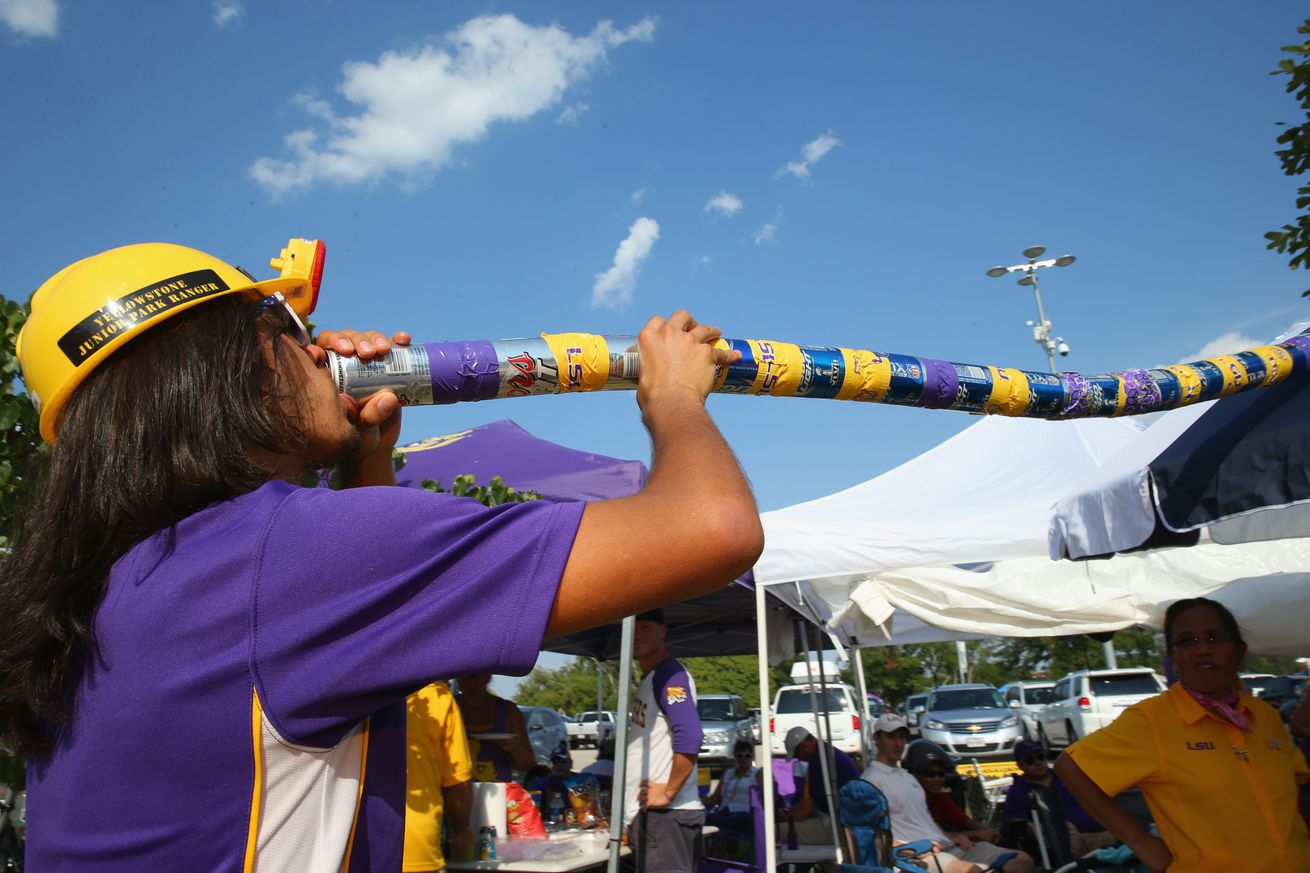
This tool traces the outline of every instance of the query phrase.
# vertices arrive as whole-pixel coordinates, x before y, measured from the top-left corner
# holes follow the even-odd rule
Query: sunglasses
[[[274,292],[273,294],[259,301],[258,306],[262,308],[270,308],[280,305],[285,308],[290,317],[289,335],[304,349],[313,343],[309,331],[300,317],[280,292]]]
[[[944,779],[946,775],[945,771],[941,770],[931,770],[924,773],[925,777],[935,779],[940,778]]]
[[[737,752],[735,757],[753,757],[753,753],[749,752]]]
[[[1045,762],[1045,758],[1040,755],[1033,755],[1028,757],[1023,758],[1019,763],[1023,765],[1030,765],[1039,762]]]

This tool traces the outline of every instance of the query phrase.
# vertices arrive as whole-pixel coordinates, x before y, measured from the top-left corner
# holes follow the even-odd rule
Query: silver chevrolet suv
[[[989,759],[1006,758],[1012,754],[1014,745],[1023,736],[1019,720],[995,688],[987,684],[937,685],[929,695],[926,707],[920,718],[921,737],[940,746],[949,753],[960,757]]]

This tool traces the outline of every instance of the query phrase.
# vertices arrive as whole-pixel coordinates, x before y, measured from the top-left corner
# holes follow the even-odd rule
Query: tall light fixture
[[[1027,262],[1006,266],[996,266],[987,270],[987,276],[998,277],[1017,272],[1023,274],[1018,281],[1019,286],[1032,286],[1038,315],[1037,321],[1027,321],[1028,326],[1032,327],[1034,339],[1046,354],[1051,373],[1058,373],[1054,355],[1068,356],[1070,349],[1062,337],[1052,335],[1052,324],[1046,317],[1040,294],[1037,270],[1044,268],[1068,266],[1075,262],[1076,257],[1068,254],[1055,258],[1039,260],[1046,251],[1045,247],[1039,245],[1026,248],[1022,253]]]
[[[1023,273],[1018,280],[1019,285],[1032,287],[1038,315],[1037,322],[1027,321],[1028,326],[1032,327],[1034,339],[1046,354],[1050,371],[1054,374],[1059,372],[1054,359],[1056,353],[1063,357],[1069,354],[1070,348],[1061,336],[1052,336],[1052,324],[1046,317],[1039,290],[1038,270],[1051,267],[1065,267],[1074,263],[1077,258],[1069,253],[1060,257],[1039,260],[1046,252],[1045,246],[1037,245],[1024,249],[1022,253],[1027,260],[1023,263],[1006,266],[995,266],[986,271],[988,276],[997,278],[1013,273]],[[1117,659],[1113,641],[1108,639],[1102,646],[1107,669],[1116,669]]]

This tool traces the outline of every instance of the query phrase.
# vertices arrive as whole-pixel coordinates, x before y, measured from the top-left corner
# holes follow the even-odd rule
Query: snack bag
[[[528,792],[518,783],[511,782],[506,785],[507,828],[511,837],[517,839],[546,837],[546,831],[542,822],[539,810]]]
[[[595,776],[578,774],[564,777],[568,806],[566,810],[566,822],[573,826],[584,828],[604,827],[606,823],[600,800],[600,789],[599,782]]]

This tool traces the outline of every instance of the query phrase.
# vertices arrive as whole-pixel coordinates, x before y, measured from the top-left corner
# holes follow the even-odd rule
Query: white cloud
[[[645,197],[648,189],[645,186],[633,192],[630,196],[630,202],[635,205],[641,203]]]
[[[580,101],[565,108],[556,119],[556,124],[577,124],[580,117],[588,111],[590,107],[588,103]]]
[[[718,213],[728,217],[732,217],[743,208],[743,204],[739,197],[724,190],[707,202],[704,207],[704,211],[708,213]]]
[[[1256,348],[1267,343],[1250,338],[1238,331],[1229,331],[1208,342],[1197,352],[1180,360],[1178,363],[1187,363],[1220,355],[1225,355]]]
[[[612,266],[606,272],[597,274],[592,296],[592,307],[622,308],[631,302],[638,273],[641,265],[649,255],[655,242],[659,237],[659,224],[649,217],[640,217],[629,227],[629,235],[618,245]]]
[[[58,27],[59,11],[56,0],[0,0],[0,20],[20,36],[53,38],[57,35]]]
[[[241,0],[215,0],[213,7],[213,19],[216,26],[222,28],[238,22],[245,12]]]
[[[708,265],[712,264],[713,260],[712,256],[707,255],[703,255],[697,259],[697,263],[704,265]]]
[[[356,61],[345,63],[339,91],[355,112],[338,113],[327,101],[312,97],[298,98],[323,124],[320,129],[296,130],[283,138],[290,158],[260,157],[250,168],[250,176],[276,196],[322,182],[345,184],[373,182],[393,173],[410,178],[437,171],[453,162],[455,146],[482,140],[493,122],[523,120],[559,104],[569,87],[584,79],[606,59],[609,50],[631,41],[650,41],[657,21],[649,17],[622,31],[602,20],[589,35],[575,37],[556,25],[536,28],[510,15],[475,17],[444,36],[444,44],[384,53],[376,62]]]
[[[782,219],[782,212],[781,207],[779,207],[772,222],[767,223],[753,234],[752,238],[755,245],[760,245],[774,240]]]
[[[774,175],[775,180],[789,174],[800,179],[808,179],[811,174],[811,168],[829,152],[842,143],[830,129],[806,144],[802,150],[802,159],[798,161],[790,161]]]

